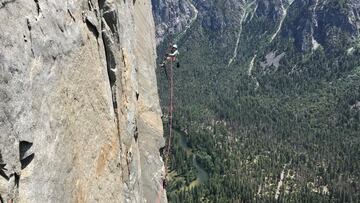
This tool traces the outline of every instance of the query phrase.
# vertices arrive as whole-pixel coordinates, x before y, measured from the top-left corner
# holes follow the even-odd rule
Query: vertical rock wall
[[[17,202],[154,202],[160,187],[163,164],[159,151],[163,144],[161,114],[157,92],[155,73],[155,34],[150,1],[144,0],[69,0],[65,1],[47,0],[0,0],[0,89],[0,201],[6,202],[12,199]],[[161,202],[167,202],[164,194]]]

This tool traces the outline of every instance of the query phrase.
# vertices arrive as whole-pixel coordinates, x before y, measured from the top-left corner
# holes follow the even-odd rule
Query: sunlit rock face
[[[159,150],[164,144],[160,109],[155,74],[156,44],[151,2],[144,0],[126,0],[122,1],[104,0],[97,1],[93,0],[70,1],[38,0],[33,1],[21,0],[1,0],[0,6],[0,78],[0,201],[29,202],[155,202],[157,198],[162,202],[167,202],[165,193],[158,197],[163,169],[163,163]]]

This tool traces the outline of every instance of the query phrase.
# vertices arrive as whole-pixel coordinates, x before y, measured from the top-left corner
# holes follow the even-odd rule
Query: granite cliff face
[[[0,176],[0,202],[7,202],[12,199],[16,202],[154,202],[157,198],[163,171],[163,162],[158,150],[164,145],[161,115],[157,92],[155,71],[156,47],[154,24],[151,9],[151,2],[144,0],[98,0],[65,1],[45,0],[0,0]],[[161,197],[161,202],[166,202],[165,192]]]

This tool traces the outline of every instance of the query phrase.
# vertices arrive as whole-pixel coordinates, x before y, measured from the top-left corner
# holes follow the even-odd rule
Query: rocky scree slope
[[[167,37],[169,33],[176,35],[180,35],[188,29],[189,29],[191,25],[197,18],[198,12],[192,0],[152,0],[153,9],[154,17],[156,24],[156,36],[158,46]]]
[[[163,162],[158,150],[164,145],[160,108],[158,98],[155,71],[155,30],[150,2],[145,0],[125,0],[121,1],[107,0],[56,1],[52,0],[0,0],[0,172],[0,202],[7,202],[11,200],[15,202],[154,202],[157,197],[163,170]],[[164,193],[160,202],[167,202]]]

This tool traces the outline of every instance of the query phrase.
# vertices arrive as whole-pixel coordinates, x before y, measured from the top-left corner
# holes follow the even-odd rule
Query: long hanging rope
[[[160,203],[161,201],[161,197],[163,194],[165,188],[165,182],[167,177],[168,171],[168,163],[170,159],[170,157],[172,142],[173,132],[172,134],[173,124],[173,98],[174,95],[173,90],[173,60],[171,57],[170,61],[169,74],[169,101],[170,99],[168,111],[169,115],[169,133],[168,142],[166,146],[166,150],[164,156],[164,176],[162,182],[161,186],[160,184],[160,189],[157,196],[157,201],[155,202]]]
[[[160,185],[160,188],[157,195],[157,199],[156,201],[157,203],[161,203],[161,198],[164,192],[166,183],[166,180],[168,172],[168,163],[170,159],[171,148],[172,142],[172,129],[173,125],[172,121],[173,115],[173,95],[174,97],[173,88],[173,58],[170,59],[169,76],[169,80],[168,78],[169,84],[168,83],[169,89],[169,106],[168,110],[169,122],[169,134],[168,141],[164,155],[164,176]],[[169,29],[173,27],[172,25],[168,28],[169,38],[169,48],[168,52],[169,52],[171,48],[170,48],[173,44],[173,39],[174,31],[169,31],[171,30]],[[169,20],[171,23],[172,19],[171,13],[169,16]],[[174,9],[172,4],[171,6],[170,4],[170,9]],[[165,73],[167,67],[165,65]],[[170,12],[173,13],[175,12]]]
[[[165,158],[165,166],[167,166],[167,162],[168,163],[171,151],[172,133],[172,128],[173,122],[172,124],[173,118],[173,95],[173,62],[171,58],[170,66],[170,70],[169,77],[170,77],[169,82],[169,96],[170,100],[169,109],[169,136],[168,141],[167,150]],[[165,174],[166,176],[167,168],[167,167],[165,167]]]

